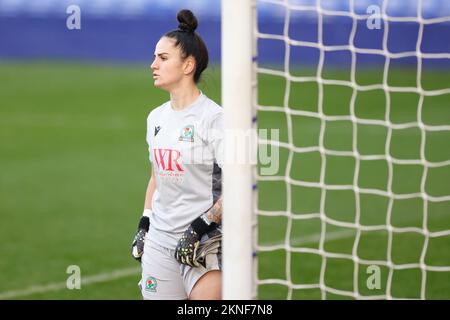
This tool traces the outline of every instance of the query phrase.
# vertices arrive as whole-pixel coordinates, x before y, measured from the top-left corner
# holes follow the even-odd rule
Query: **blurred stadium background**
[[[0,299],[141,299],[137,287],[139,267],[129,254],[130,244],[143,204],[145,188],[150,175],[145,138],[146,118],[150,110],[167,100],[167,94],[154,89],[149,69],[155,44],[161,35],[177,26],[176,11],[188,7],[199,17],[199,30],[210,50],[211,66],[204,75],[201,88],[210,97],[220,103],[220,0],[135,0],[131,1],[107,0],[0,0]],[[319,212],[320,194],[313,188],[294,187],[279,181],[260,181],[258,211],[286,212],[291,208],[287,215],[259,215],[258,243],[262,248],[287,244],[291,248],[318,248],[320,244],[321,219],[291,219],[295,216]],[[320,283],[322,256],[312,253],[297,253],[279,249],[259,252],[258,279],[276,279],[259,287],[258,297],[264,299],[321,299],[323,292],[318,288],[290,290],[284,283],[303,285]],[[286,78],[259,73],[258,104],[262,106],[288,106],[293,109],[317,112],[317,81],[293,83],[288,102],[285,98]],[[425,236],[416,231],[394,235],[391,257],[395,264],[419,263]],[[426,90],[450,89],[450,59],[422,59],[422,87]],[[423,199],[416,198],[395,202],[390,221],[394,227],[423,228]],[[390,22],[387,43],[389,52],[415,51],[419,27],[417,23]],[[390,281],[392,297],[420,298],[422,277],[420,267],[395,271]],[[417,127],[393,132],[390,156],[406,159],[420,159],[421,132]],[[421,52],[450,54],[450,25],[449,21],[424,26]],[[450,93],[424,98],[422,121],[429,126],[450,126]],[[327,287],[353,292],[353,262],[340,259],[328,259],[324,280]],[[296,10],[289,17],[289,38],[317,43],[317,13]],[[384,57],[376,54],[357,54],[356,80],[360,85],[379,84],[383,81]],[[325,53],[322,75],[324,79],[351,81],[351,54],[347,49]],[[289,71],[293,76],[312,76],[316,75],[320,50],[301,46],[291,49]],[[258,66],[272,70],[285,70],[285,42],[278,40],[259,40],[258,45]],[[387,260],[388,231],[373,231],[361,236],[357,255],[362,259]],[[283,34],[286,10],[278,4],[258,3],[258,28],[261,33]],[[359,94],[354,106],[358,117],[376,119],[385,118],[385,96],[383,90],[370,90]],[[323,45],[348,44],[352,18],[323,15]],[[416,87],[417,58],[391,59],[388,85],[402,87]],[[383,154],[385,150],[387,127],[360,125],[357,146],[362,154]],[[418,94],[392,93],[390,119],[394,123],[417,121]],[[298,147],[317,146],[321,122],[314,118],[292,116],[294,144]],[[354,194],[336,191],[327,198],[327,216],[337,221],[355,221]],[[325,251],[352,254],[356,230],[328,225],[324,241]],[[352,122],[327,122],[324,141],[327,149],[352,150]],[[316,154],[299,154],[286,174],[298,181],[319,181],[320,157]],[[422,167],[416,165],[400,167],[394,177],[393,186],[395,193],[421,193]],[[352,184],[354,171],[354,160],[342,156],[327,159],[326,184]],[[386,224],[387,197],[368,196],[361,200],[361,223],[368,225]],[[431,162],[450,161],[449,130],[427,132],[426,159]],[[348,114],[351,94],[343,86],[325,86],[323,93],[325,114]],[[450,201],[428,202],[427,227],[430,232],[450,230]],[[436,197],[450,196],[450,170],[448,165],[429,170],[426,189],[428,195]],[[450,235],[429,240],[425,263],[432,266],[450,266]],[[426,298],[450,298],[450,272],[427,272]],[[360,185],[386,190],[388,176],[385,163],[367,163],[361,174]],[[357,48],[381,49],[384,29],[370,30],[359,20],[354,42]],[[281,141],[288,141],[286,114],[260,111],[258,117],[259,128],[279,128]],[[392,16],[417,16],[417,0],[390,0],[386,12]],[[450,7],[447,0],[423,1],[423,18],[450,17]],[[382,289],[374,290],[365,289],[366,270],[361,267],[359,292],[364,295],[385,295],[389,268],[382,266]],[[69,290],[65,287],[68,265],[80,266],[83,281],[81,290]],[[81,10],[81,30],[67,30],[67,6],[77,4]],[[349,0],[321,1],[322,8],[349,12]],[[382,0],[354,0],[354,12],[365,13],[370,4],[382,6]],[[281,165],[278,174],[285,175],[289,150],[280,149]],[[293,0],[289,4],[315,4],[315,1]],[[347,297],[327,292],[326,298],[338,299]]]

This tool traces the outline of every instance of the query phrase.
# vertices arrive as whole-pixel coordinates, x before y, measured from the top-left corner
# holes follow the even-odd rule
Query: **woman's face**
[[[177,86],[178,83],[182,80],[185,75],[185,64],[181,56],[181,51],[179,47],[175,47],[175,39],[164,37],[162,37],[158,42],[155,49],[154,60],[151,66],[155,87],[170,91]]]

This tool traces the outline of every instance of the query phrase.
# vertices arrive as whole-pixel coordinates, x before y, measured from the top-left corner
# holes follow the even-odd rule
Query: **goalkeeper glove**
[[[200,266],[200,262],[196,261],[197,251],[202,236],[214,227],[215,227],[216,223],[210,222],[205,213],[193,221],[184,233],[178,242],[177,246],[175,250],[175,257],[178,262],[188,265],[192,267],[196,267]]]
[[[142,216],[138,225],[138,228],[133,241],[132,244],[132,255],[136,260],[140,261],[144,251],[144,244],[145,236],[149,229],[150,223],[149,218],[150,217],[146,215],[146,211],[144,211],[144,215]]]

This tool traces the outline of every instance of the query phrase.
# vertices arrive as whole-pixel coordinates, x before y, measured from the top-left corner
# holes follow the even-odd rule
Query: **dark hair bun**
[[[191,11],[186,9],[185,9],[178,11],[177,18],[179,24],[178,28],[182,31],[189,32],[193,33],[196,29],[198,25],[198,23],[197,19]]]

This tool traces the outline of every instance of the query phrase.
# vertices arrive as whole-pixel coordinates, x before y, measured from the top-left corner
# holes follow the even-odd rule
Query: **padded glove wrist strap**
[[[193,221],[191,225],[192,229],[200,236],[201,236],[210,230],[211,224],[208,225],[202,217],[199,217]]]
[[[142,216],[140,220],[138,225],[138,229],[144,229],[147,233],[149,228],[150,222],[149,217],[145,216]]]

